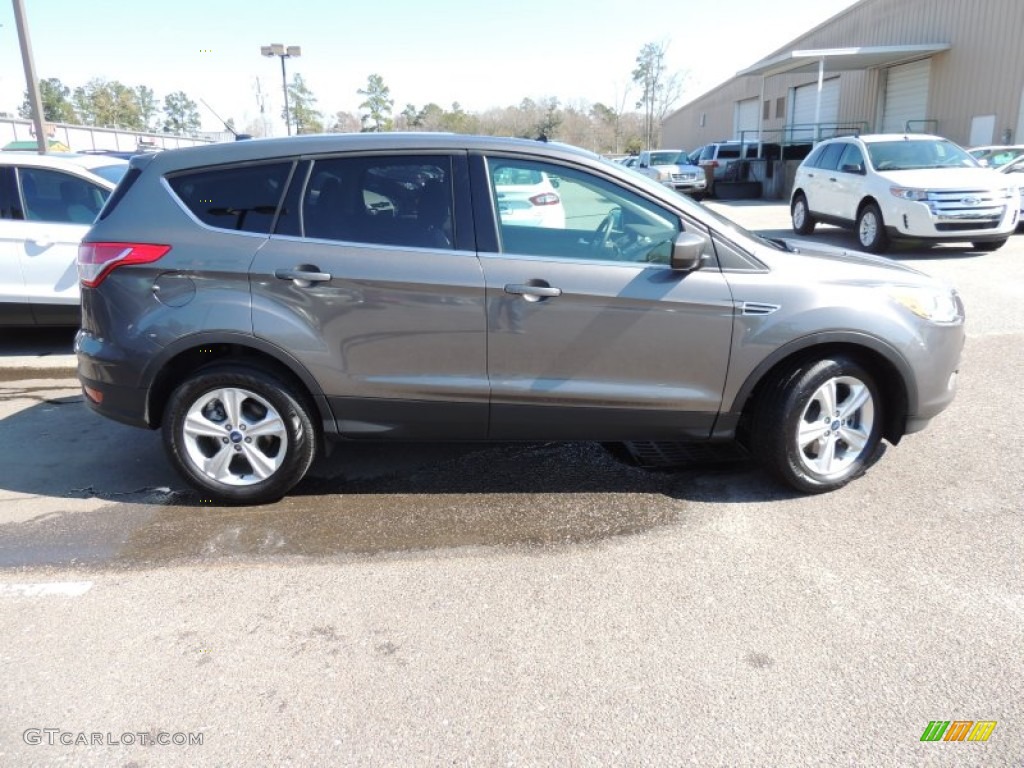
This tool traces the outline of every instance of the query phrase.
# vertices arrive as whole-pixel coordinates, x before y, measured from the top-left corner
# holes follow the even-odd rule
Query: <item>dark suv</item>
[[[887,260],[837,252],[817,256],[756,236],[650,180],[580,149],[529,141],[431,134],[312,136],[222,144],[136,157],[79,249],[83,325],[76,341],[80,378],[89,406],[106,416],[137,426],[161,429],[173,465],[208,498],[229,503],[258,503],[281,497],[302,478],[324,440],[740,440],[776,475],[801,491],[830,491],[864,471],[881,443],[922,428],[952,400],[963,339],[963,308],[955,292],[920,273]],[[531,174],[560,180],[527,200],[495,180]],[[558,217],[522,216],[524,208],[562,207]]]

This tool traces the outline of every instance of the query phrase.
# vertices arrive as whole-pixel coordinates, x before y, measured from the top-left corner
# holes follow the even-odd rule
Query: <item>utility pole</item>
[[[48,143],[43,124],[43,116],[41,98],[32,53],[23,0],[13,0],[13,7],[27,84],[27,90],[32,113],[39,154],[46,154],[48,149]]]

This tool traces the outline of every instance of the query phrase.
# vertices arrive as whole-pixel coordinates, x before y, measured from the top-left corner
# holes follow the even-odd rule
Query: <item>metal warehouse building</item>
[[[663,123],[662,145],[689,149],[712,142],[736,139],[783,143],[807,141],[840,133],[922,131],[941,135],[965,146],[1024,142],[1024,0],[862,0],[668,116]]]

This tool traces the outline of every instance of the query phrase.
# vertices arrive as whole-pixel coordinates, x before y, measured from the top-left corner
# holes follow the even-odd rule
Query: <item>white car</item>
[[[565,229],[565,208],[550,176],[542,171],[510,165],[495,167],[492,180],[495,190],[496,202],[502,225],[525,226]]]
[[[1024,155],[1015,160],[998,168],[999,172],[1009,175],[1012,182],[1016,184],[1020,198],[1019,204],[1020,212],[1018,220],[1018,230],[1024,221]]]
[[[78,245],[129,163],[111,157],[75,155],[43,155],[15,152],[0,152],[0,325],[56,325],[77,326],[80,318],[78,278],[76,264]]]
[[[971,148],[968,152],[983,165],[993,168],[998,168],[1024,155],[1024,145],[995,145]]]
[[[666,150],[644,151],[640,153],[635,169],[640,173],[678,192],[686,194],[698,200],[702,199],[706,193],[707,177],[703,169],[690,163],[688,153],[682,150]]]
[[[964,149],[941,137],[921,134],[881,134],[840,137],[821,142],[798,167],[791,197],[792,227],[797,234],[810,235],[818,221],[855,229],[861,248],[874,253],[884,252],[893,238],[941,242],[969,241],[977,250],[990,251],[1000,248],[1016,228],[1019,216],[1018,193],[1014,185],[991,169],[983,168]]]

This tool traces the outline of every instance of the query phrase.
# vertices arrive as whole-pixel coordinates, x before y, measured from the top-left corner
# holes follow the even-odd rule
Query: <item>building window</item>
[[[706,123],[706,114],[707,113],[704,112],[700,113],[699,122],[699,126],[701,127],[705,127]]]
[[[763,105],[762,120],[769,120],[771,115],[771,104],[770,100],[764,100]]]
[[[785,107],[786,101],[785,97],[779,97],[776,99],[775,116],[776,119],[782,119],[785,114]]]

